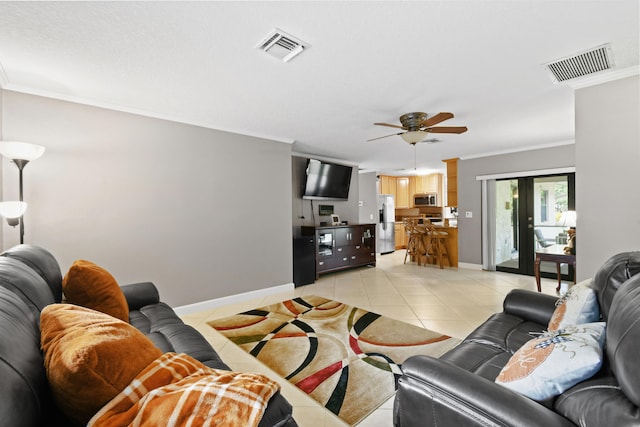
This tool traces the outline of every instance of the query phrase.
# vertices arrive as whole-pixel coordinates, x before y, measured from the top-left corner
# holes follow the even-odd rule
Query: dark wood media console
[[[316,278],[323,273],[368,265],[375,266],[376,262],[375,232],[376,224],[360,224],[358,225],[323,226],[318,227],[304,226],[301,231],[303,236],[315,236],[316,248],[315,252]]]

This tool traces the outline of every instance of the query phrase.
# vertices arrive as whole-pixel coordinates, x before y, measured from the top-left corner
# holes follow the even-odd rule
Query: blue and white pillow
[[[600,312],[596,292],[590,286],[592,279],[588,279],[581,282],[570,289],[556,304],[556,308],[548,325],[548,330],[551,331],[561,329],[567,326],[581,324],[596,322],[600,320]]]
[[[570,326],[560,330],[548,332],[527,342],[513,355],[497,377],[495,382],[537,401],[542,401],[561,394],[572,386],[589,378],[599,371],[602,365],[604,343],[605,339],[605,322],[586,324]]]

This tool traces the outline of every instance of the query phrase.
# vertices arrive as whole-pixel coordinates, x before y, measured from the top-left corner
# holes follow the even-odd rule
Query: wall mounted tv
[[[347,200],[350,186],[352,170],[352,166],[341,165],[313,159],[308,159],[307,162],[305,184],[303,194],[303,199],[328,200]]]

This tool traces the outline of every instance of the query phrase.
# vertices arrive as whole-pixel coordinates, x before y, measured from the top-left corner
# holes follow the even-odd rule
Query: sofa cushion
[[[1,256],[0,259],[0,286],[12,292],[20,298],[29,308],[38,320],[40,311],[46,306],[55,302],[53,294],[45,282],[35,271],[25,264],[15,259]]]
[[[574,286],[561,298],[556,302],[556,308],[548,325],[548,331],[558,330],[571,325],[582,324],[596,322],[600,319],[600,312],[597,297],[595,290],[590,287],[592,280],[588,279]]]
[[[29,425],[42,425],[48,414],[45,414],[49,398],[47,380],[41,354],[39,350],[40,342],[40,333],[35,315],[20,297],[10,290],[0,287],[0,396],[0,425],[6,426]]]
[[[531,339],[530,333],[539,333],[544,331],[546,325],[531,322],[519,317],[507,314],[503,312],[491,316],[466,337],[464,341],[470,341],[483,343],[494,346],[512,354],[520,348]]]
[[[220,358],[209,342],[196,330],[191,326],[185,324],[166,303],[158,303],[143,307],[139,310],[130,310],[130,324],[135,327],[148,337],[156,346],[164,352],[186,353],[208,366],[217,369],[230,369]]]
[[[603,368],[593,377],[574,386],[555,399],[554,410],[571,421],[577,426],[586,427],[619,426],[638,426],[640,416],[638,407],[628,399],[622,391],[615,377],[607,367],[605,362]]]
[[[41,316],[41,343],[47,375],[55,400],[63,412],[71,419],[83,425],[105,404],[122,391],[141,370],[162,354],[149,339],[131,325],[109,315],[86,308],[70,304],[52,304],[43,309]]]
[[[466,340],[439,358],[458,367],[473,373],[493,382],[502,368],[513,354],[490,343],[480,341]]]
[[[105,269],[90,261],[82,260],[76,260],[72,265],[63,280],[63,291],[66,298],[66,302],[93,309],[110,315],[126,322],[129,322],[129,310],[127,302],[123,293],[114,277]]]
[[[638,369],[638,355],[640,355],[640,274],[637,274],[620,286],[612,302],[607,329],[607,347],[606,351],[611,369],[618,380],[622,390],[629,400],[640,407],[640,369]]]
[[[46,282],[52,293],[54,298],[54,302],[61,302],[62,298],[62,277],[59,264],[53,255],[45,249],[37,246],[26,244],[20,244],[9,249],[3,252],[1,256],[19,261],[27,266],[34,271]]]
[[[609,258],[598,270],[594,278],[592,286],[597,291],[601,313],[605,322],[607,320],[612,302],[616,294],[619,287],[630,278],[640,273],[640,251],[634,251],[632,252],[625,252],[617,254]]]
[[[572,326],[556,331],[547,333],[528,342],[511,357],[496,379],[496,383],[500,384],[535,400],[540,401],[556,396],[578,383],[593,376],[602,367],[603,350],[605,335],[605,322],[594,323]]]

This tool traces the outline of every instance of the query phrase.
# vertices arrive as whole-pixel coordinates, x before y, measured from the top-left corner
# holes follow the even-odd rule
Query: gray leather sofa
[[[529,332],[540,332],[545,330],[555,309],[556,297],[522,290],[513,290],[504,300],[503,311],[492,316],[469,335],[456,347],[437,359],[426,356],[415,356],[404,363],[394,406],[394,423],[396,427],[425,426],[516,426],[520,427],[583,426],[640,426],[640,273],[640,252],[627,252],[613,256],[598,271],[591,285],[596,291],[602,319],[606,323],[606,340],[603,365],[596,375],[578,384],[556,397],[543,402],[536,402],[494,382],[504,365],[521,346],[532,338]]]
[[[24,426],[71,426],[71,422],[57,409],[48,386],[43,358],[40,348],[40,311],[47,305],[62,301],[62,275],[56,259],[46,249],[28,245],[20,245],[0,254],[0,425],[13,427]],[[122,286],[130,311],[130,323],[145,334],[163,352],[185,352],[208,366],[219,369],[230,369],[198,331],[182,322],[169,306],[161,302],[157,289],[151,282]],[[278,393],[271,399],[259,426],[284,426],[293,427],[297,425],[292,417],[292,406]]]

